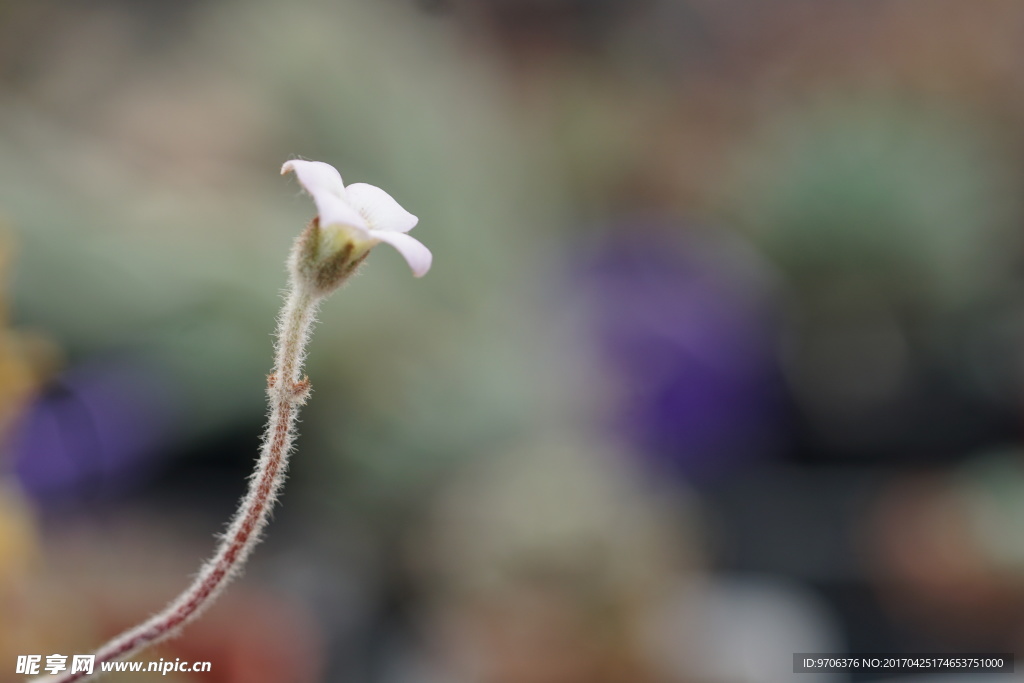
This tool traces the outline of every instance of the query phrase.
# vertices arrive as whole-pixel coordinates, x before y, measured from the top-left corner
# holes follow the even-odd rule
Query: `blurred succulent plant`
[[[40,52],[18,93],[0,102],[0,114],[9,133],[0,142],[0,197],[16,220],[25,248],[14,292],[22,319],[51,331],[74,358],[131,356],[162,378],[175,423],[172,450],[260,416],[259,385],[281,254],[299,201],[277,200],[266,167],[303,149],[320,149],[325,158],[344,160],[346,173],[390,188],[430,226],[430,241],[452,264],[411,293],[394,285],[388,258],[366,274],[368,296],[352,297],[345,325],[327,315],[319,333],[325,348],[360,347],[361,355],[321,353],[314,361],[323,403],[348,405],[344,417],[310,421],[307,445],[342,465],[349,491],[367,490],[375,498],[429,481],[433,473],[489,442],[565,410],[570,384],[535,379],[574,373],[574,343],[558,345],[565,331],[546,287],[561,210],[559,188],[544,172],[543,150],[510,114],[485,67],[461,60],[441,26],[431,31],[381,3],[279,3],[259,1],[194,6],[194,20],[161,51],[139,53],[126,18],[99,12],[74,27],[75,41],[105,49]],[[415,364],[397,342],[413,329],[421,339]],[[331,490],[321,500],[338,501],[339,478],[320,478]],[[395,47],[366,61],[383,43]],[[270,197],[256,210],[252,196]]]
[[[1010,229],[1021,208],[1010,188],[1009,160],[984,138],[982,125],[937,107],[894,102],[835,98],[824,105],[801,112],[779,112],[772,132],[742,150],[737,158],[738,182],[727,191],[729,204],[755,240],[766,248],[803,292],[843,287],[892,301],[944,310],[990,291],[1008,278],[1017,241]]]
[[[735,218],[780,269],[787,287],[789,313],[780,345],[781,362],[802,410],[831,452],[888,455],[899,443],[900,457],[920,457],[969,447],[998,436],[999,423],[991,416],[980,422],[973,415],[992,406],[981,407],[964,351],[978,325],[964,326],[964,320],[1012,290],[1021,242],[1015,231],[1022,207],[1012,187],[1016,176],[1006,152],[992,143],[983,122],[928,101],[861,96],[857,99],[822,95],[819,105],[782,111],[738,156],[736,182],[724,193]],[[1008,356],[993,362],[1005,372],[1017,364]]]

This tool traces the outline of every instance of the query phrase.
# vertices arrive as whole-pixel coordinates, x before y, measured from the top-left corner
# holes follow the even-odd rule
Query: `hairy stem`
[[[212,558],[204,564],[194,582],[162,611],[139,625],[117,636],[96,651],[94,674],[67,671],[58,677],[44,676],[35,680],[39,683],[68,683],[85,680],[101,673],[101,663],[128,657],[177,633],[210,605],[241,568],[257,543],[282,485],[294,437],[294,426],[299,409],[309,391],[309,380],[300,378],[306,347],[320,297],[313,293],[293,276],[289,292],[278,321],[275,366],[268,383],[270,413],[258,461],[247,492]]]

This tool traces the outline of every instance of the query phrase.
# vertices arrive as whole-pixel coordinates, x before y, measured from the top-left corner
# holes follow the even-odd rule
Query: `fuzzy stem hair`
[[[44,675],[31,683],[70,683],[89,679],[101,674],[101,664],[129,657],[178,633],[210,606],[233,578],[237,576],[259,540],[284,481],[289,457],[293,445],[297,415],[310,390],[309,381],[301,375],[307,347],[317,308],[325,293],[310,286],[293,266],[285,303],[278,319],[274,370],[268,379],[269,416],[255,470],[249,481],[248,493],[243,497],[226,533],[220,539],[215,553],[201,568],[193,582],[164,609],[147,620],[115,637],[96,651],[93,674],[66,671],[58,677]]]

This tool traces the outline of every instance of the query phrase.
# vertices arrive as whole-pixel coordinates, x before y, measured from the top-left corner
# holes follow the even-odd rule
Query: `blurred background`
[[[245,576],[184,636],[140,657],[211,661],[213,671],[172,680],[235,683],[757,683],[883,680],[882,673],[792,674],[792,653],[1019,652],[1024,644],[1024,5],[1016,0],[347,0],[341,1],[1,0],[0,5],[0,430],[0,681],[12,680],[17,654],[85,653],[165,605],[210,553],[243,491],[259,444],[274,325],[290,243],[313,214],[312,203],[277,169],[294,156],[334,163],[348,181],[381,185],[421,219],[415,234],[435,252],[434,270],[417,282],[395,252],[380,248],[355,280],[325,305],[308,361],[313,394],[282,503]]]

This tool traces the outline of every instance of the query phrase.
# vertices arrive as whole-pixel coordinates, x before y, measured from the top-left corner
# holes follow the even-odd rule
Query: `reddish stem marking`
[[[166,636],[185,623],[205,602],[229,574],[242,550],[247,544],[256,526],[268,509],[270,502],[269,498],[284,458],[284,447],[290,430],[292,405],[288,400],[279,399],[277,409],[278,419],[273,429],[273,434],[266,465],[260,473],[256,485],[256,494],[245,512],[242,524],[218,559],[215,568],[194,591],[188,600],[162,621],[154,625],[148,630],[122,642],[110,651],[97,654],[95,665],[115,660],[126,653],[139,649]],[[72,683],[88,676],[80,671],[59,679],[55,683]],[[308,388],[308,379],[296,384],[295,395]]]

